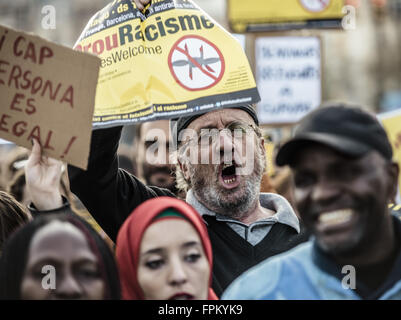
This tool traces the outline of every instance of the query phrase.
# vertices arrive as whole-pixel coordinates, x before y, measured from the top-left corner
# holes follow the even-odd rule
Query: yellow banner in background
[[[228,17],[231,28],[235,32],[254,31],[246,29],[251,25],[275,23],[288,23],[301,22],[311,20],[325,20],[342,19],[344,15],[343,10],[344,5],[344,0],[254,0],[250,1],[236,0],[227,0],[227,7]]]
[[[136,122],[176,117],[180,115],[207,111],[223,107],[231,107],[258,102],[260,99],[249,63],[239,42],[189,0],[154,0],[145,13],[146,17],[136,7],[134,3],[128,0],[115,0],[95,15],[89,22],[75,46],[76,50],[91,52],[101,57],[101,62],[93,122],[94,127],[104,127]]]
[[[378,115],[378,117],[382,123],[387,133],[393,148],[393,158],[399,165],[401,170],[401,114],[401,110],[397,111],[386,113]],[[401,173],[399,176],[399,196],[401,200]]]
[[[275,144],[272,142],[265,142],[264,147],[265,147],[266,161],[266,165],[265,172],[270,176],[274,175],[275,171],[275,164],[274,162],[275,156],[274,152],[275,148]]]

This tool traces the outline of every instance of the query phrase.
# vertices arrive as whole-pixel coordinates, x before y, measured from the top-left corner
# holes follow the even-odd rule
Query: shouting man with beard
[[[292,139],[281,147],[276,160],[279,165],[289,164],[293,172],[295,187],[295,200],[300,216],[306,227],[314,236],[310,241],[294,249],[267,260],[243,275],[230,286],[224,295],[225,299],[358,299],[401,299],[401,221],[389,211],[388,205],[393,202],[397,192],[398,166],[392,159],[392,149],[386,133],[375,116],[355,107],[340,105],[331,105],[313,112],[302,120]]]
[[[260,186],[262,175],[265,169],[265,157],[264,142],[258,124],[257,115],[251,105],[234,108],[221,109],[206,113],[182,117],[172,123],[174,140],[177,144],[177,166],[176,170],[178,187],[187,191],[186,201],[194,207],[202,216],[208,228],[213,250],[213,287],[218,296],[237,277],[244,271],[269,257],[287,250],[306,240],[306,235],[300,232],[300,225],[297,217],[286,199],[276,194],[260,194]],[[175,196],[171,191],[153,186],[146,186],[134,176],[118,168],[116,153],[121,132],[121,127],[93,130],[90,155],[87,172],[69,165],[69,175],[72,191],[77,195],[110,238],[115,239],[122,223],[136,207],[148,199],[160,196]]]

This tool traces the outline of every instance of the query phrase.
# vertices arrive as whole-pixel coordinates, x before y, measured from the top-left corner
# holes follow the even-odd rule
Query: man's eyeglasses
[[[239,121],[235,121],[228,124],[225,128],[221,129],[213,128],[204,128],[200,130],[200,133],[196,133],[196,136],[188,140],[187,143],[194,143],[196,142],[199,146],[204,147],[209,147],[213,141],[219,138],[221,132],[224,131],[230,137],[236,140],[243,140],[249,133],[255,132],[260,137],[260,133],[253,125],[245,123]]]

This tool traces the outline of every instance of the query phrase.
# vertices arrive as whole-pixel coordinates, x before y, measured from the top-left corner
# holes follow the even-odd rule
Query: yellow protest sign
[[[397,111],[381,114],[378,116],[382,123],[386,131],[392,145],[393,151],[393,159],[398,163],[401,169],[401,125],[400,127],[401,119],[401,110]],[[401,173],[399,176],[399,191],[401,192]]]
[[[227,5],[228,18],[231,29],[235,32],[258,31],[270,30],[275,25],[280,25],[281,29],[284,23],[293,23],[287,27],[303,26],[314,27],[330,27],[335,26],[339,27],[339,21],[344,15],[343,9],[345,0],[254,0],[250,2],[239,0],[228,0]],[[325,23],[317,23],[320,21],[325,21]],[[311,23],[307,24],[308,20]]]
[[[134,3],[128,0],[115,0],[95,15],[89,22],[75,46],[76,50],[91,52],[101,57],[101,69],[99,75],[93,123],[94,128],[118,125],[134,122],[176,117],[180,115],[206,111],[222,107],[231,107],[258,102],[260,99],[249,63],[239,42],[189,0],[164,0],[154,1],[144,14],[137,9]]]
[[[264,146],[265,148],[266,162],[266,166],[265,171],[269,174],[267,175],[272,176],[275,172],[274,153],[275,148],[275,144],[273,142],[267,141],[269,142],[265,142]]]
[[[87,166],[92,126],[91,122],[93,115],[95,96],[95,92],[99,71],[100,59],[93,55],[77,52],[69,48],[58,45],[36,36],[14,30],[0,25],[0,137],[24,147],[32,148],[32,139],[38,140],[45,154],[54,158],[60,159],[85,170]]]

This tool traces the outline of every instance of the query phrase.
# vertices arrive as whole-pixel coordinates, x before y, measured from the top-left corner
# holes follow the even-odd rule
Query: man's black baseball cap
[[[317,109],[303,118],[298,126],[295,130],[294,136],[279,149],[276,160],[278,166],[291,165],[295,159],[294,157],[298,151],[302,152],[302,148],[309,143],[314,142],[320,143],[330,147],[341,153],[351,157],[357,158],[369,152],[374,150],[378,152],[386,159],[391,160],[393,155],[392,148],[385,130],[375,116],[363,110],[359,107],[351,106],[344,104],[336,104]]]
[[[204,112],[202,113],[192,114],[189,116],[183,116],[179,118],[175,119],[174,119],[170,122],[170,126],[172,133],[172,134],[177,145],[176,146],[180,145],[179,144],[179,140],[178,142],[180,132],[188,127],[191,122],[208,112]],[[237,109],[242,110],[248,113],[254,121],[257,126],[259,125],[257,114],[254,107],[250,104],[246,105],[234,107],[231,108],[233,109]]]

